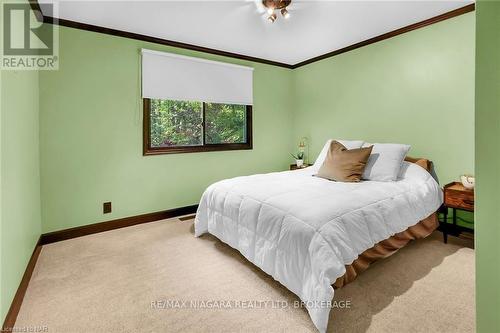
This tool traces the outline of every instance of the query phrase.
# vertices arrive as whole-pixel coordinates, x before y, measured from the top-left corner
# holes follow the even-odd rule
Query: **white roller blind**
[[[253,68],[184,56],[150,50],[142,49],[142,98],[184,100],[219,103],[253,105]]]

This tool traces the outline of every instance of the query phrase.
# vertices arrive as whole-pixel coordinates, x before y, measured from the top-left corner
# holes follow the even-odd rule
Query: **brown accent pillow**
[[[332,141],[326,157],[316,176],[332,180],[346,182],[359,182],[360,180],[373,147],[373,146],[348,150],[347,148],[337,141]]]

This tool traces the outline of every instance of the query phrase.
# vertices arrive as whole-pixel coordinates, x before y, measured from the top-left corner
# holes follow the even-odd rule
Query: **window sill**
[[[144,147],[143,152],[143,156],[153,155],[172,154],[194,153],[203,152],[227,151],[236,150],[253,150],[252,144],[214,144],[212,145],[199,146],[179,147],[157,147],[159,148]]]

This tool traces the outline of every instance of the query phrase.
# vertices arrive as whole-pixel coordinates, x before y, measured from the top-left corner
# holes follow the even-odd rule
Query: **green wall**
[[[39,88],[38,73],[34,71],[3,71],[1,75],[1,242],[0,246],[1,250],[1,315],[4,319],[36,243],[41,232],[40,201],[39,150]]]
[[[500,208],[499,204],[500,182],[500,67],[500,2],[480,1],[477,3],[476,90],[476,110],[475,114],[476,126],[475,132],[477,185],[476,190],[476,309],[477,330],[479,333],[488,332],[500,332],[500,240]]]
[[[1,163],[2,158],[3,154],[3,148],[2,150],[3,143],[2,132],[3,134],[2,125],[2,112],[3,108],[2,106],[3,102],[2,94],[3,72],[4,71],[0,70],[0,321],[3,323],[7,310],[4,310],[4,302],[8,302],[4,300],[4,291],[2,287],[3,275],[3,259],[2,261],[3,253],[3,220],[2,216],[3,208],[3,198],[2,194],[3,184],[3,175]],[[2,5],[2,1],[0,1],[0,5]]]
[[[434,161],[436,170],[442,184],[457,179],[460,174],[474,172],[474,37],[475,14],[470,13],[305,66],[294,71],[294,84],[296,99],[293,134],[296,139],[306,135],[310,140],[311,160],[314,160],[328,138],[361,139],[371,142],[389,142],[406,143],[413,146],[409,155],[428,158]]]
[[[37,71],[0,71],[0,207],[0,305],[1,321],[3,321],[12,301],[41,232],[40,179],[39,150],[39,77]],[[17,38],[23,37],[19,34]],[[0,5],[5,1],[1,0]]]
[[[360,138],[370,141],[406,142],[412,145],[411,155],[428,157],[433,160],[442,184],[455,179],[462,173],[473,173],[474,136],[474,12],[465,15],[291,71],[276,67],[203,54],[132,40],[62,27],[60,31],[60,70],[40,73],[40,100],[42,223],[45,232],[193,204],[197,203],[205,187],[215,181],[232,176],[286,169],[291,160],[289,156],[299,138],[305,136],[309,137],[312,160],[328,137]],[[254,66],[254,150],[154,156],[142,157],[142,109],[140,96],[139,51],[141,47]],[[102,215],[102,204],[106,201],[113,201],[113,214]]]
[[[286,169],[289,162],[291,116],[293,104],[291,93],[291,70],[186,51],[138,41],[67,28],[60,28],[60,70],[40,73],[41,185],[43,232],[50,231],[194,204],[198,202],[204,189],[215,181],[233,176]],[[245,151],[211,152],[153,156],[142,156],[142,104],[140,96],[140,50],[144,48],[179,53],[252,66],[254,67],[254,102],[253,115],[254,149]],[[102,204],[105,200],[113,202],[113,213],[102,215]]]
[[[3,255],[3,240],[2,242],[3,236],[3,221],[2,217],[3,207],[2,203],[3,199],[2,192],[3,184],[2,180],[3,176],[1,164],[1,159],[3,155],[2,142],[3,142],[2,137],[2,109],[2,72],[0,69],[0,319],[2,323],[5,317],[7,310],[4,310],[4,302],[3,298],[4,290],[2,289],[3,261],[2,259]],[[0,3],[1,6],[1,0]]]

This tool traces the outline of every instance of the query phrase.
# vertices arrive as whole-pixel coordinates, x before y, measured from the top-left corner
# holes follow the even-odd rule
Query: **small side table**
[[[448,229],[451,227],[453,228],[452,232],[454,235],[457,231],[457,216],[456,211],[459,210],[474,212],[474,190],[465,188],[460,182],[453,182],[444,186],[444,197],[443,212],[444,216],[443,235],[444,243],[447,243],[447,238],[450,230]],[[448,208],[452,208],[453,224],[451,225],[447,223]]]
[[[298,168],[296,164],[290,164],[290,170],[296,170],[306,168],[312,165],[313,164],[303,164],[303,166],[299,167]]]

